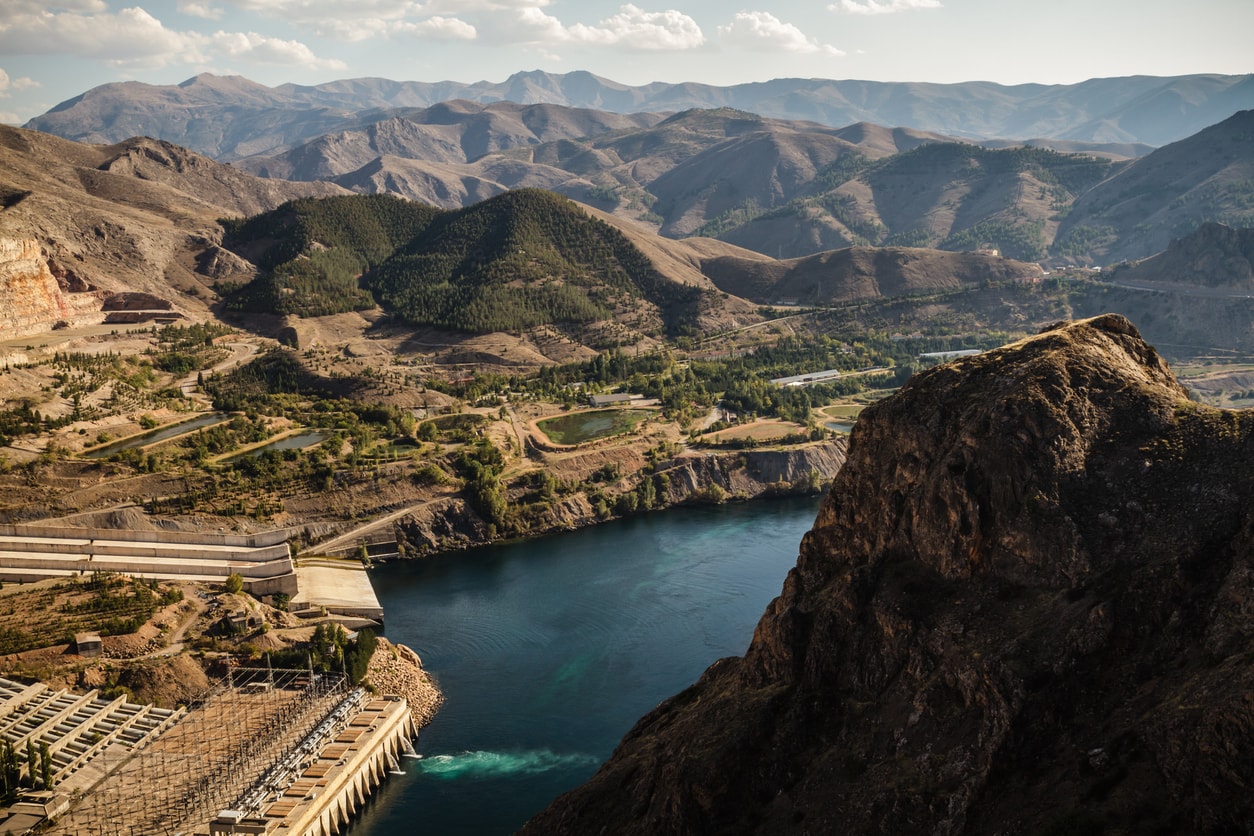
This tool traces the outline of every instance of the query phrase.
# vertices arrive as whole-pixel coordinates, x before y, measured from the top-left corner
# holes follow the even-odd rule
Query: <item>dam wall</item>
[[[0,581],[30,581],[87,574],[100,571],[161,580],[221,582],[234,573],[243,577],[245,590],[256,595],[282,593],[294,596],[299,586],[284,530],[255,535],[195,534],[184,532],[138,531],[26,525],[0,525]]]

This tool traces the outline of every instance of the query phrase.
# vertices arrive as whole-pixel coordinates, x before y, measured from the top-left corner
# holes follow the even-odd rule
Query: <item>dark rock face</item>
[[[1105,316],[1052,328],[1029,340],[917,375],[900,394],[864,412],[855,430],[847,459],[779,596],[768,608],[745,656],[716,662],[696,684],[643,717],[588,784],[564,796],[526,826],[525,833],[1244,833],[1254,828],[1254,470],[1254,415],[1191,404],[1165,364],[1122,316]]]

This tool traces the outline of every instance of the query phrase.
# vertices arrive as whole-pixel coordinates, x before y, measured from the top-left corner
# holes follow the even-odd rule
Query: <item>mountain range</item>
[[[444,208],[459,208],[513,188],[544,188],[655,229],[666,237],[711,236],[776,257],[799,257],[851,245],[912,246],[956,250],[993,249],[1016,259],[1054,263],[1104,264],[1149,256],[1208,220],[1239,226],[1254,224],[1254,146],[1246,139],[1254,127],[1254,111],[1243,111],[1188,138],[1132,158],[1108,146],[1058,144],[1069,152],[1034,146],[987,147],[924,131],[859,123],[841,128],[768,118],[728,108],[684,111],[664,119],[645,114],[626,117],[558,106],[450,102],[404,115],[395,114],[360,129],[328,134],[283,153],[238,160],[235,165],[261,175],[299,180],[327,180],[354,192],[396,194]]]
[[[1247,77],[1097,80],[1074,86],[910,85],[859,87],[862,103],[876,102],[891,86],[893,108],[912,101],[909,127],[890,128],[864,120],[839,127],[736,109],[724,101],[777,111],[799,90],[832,92],[846,83],[770,82],[780,96],[762,99],[760,84],[733,88],[626,88],[584,73],[563,75],[519,74],[504,86],[425,85],[368,79],[310,87],[265,87],[240,78],[198,76],[174,88],[128,83],[95,88],[29,123],[36,128],[95,141],[132,132],[184,141],[265,178],[333,183],[349,192],[394,194],[447,209],[465,207],[512,189],[541,187],[656,230],[666,237],[710,236],[778,258],[796,258],[847,246],[902,246],[962,250],[986,249],[1049,265],[1100,265],[1148,257],[1210,220],[1238,227],[1254,224],[1254,110],[1225,111],[1254,88]],[[1073,138],[1084,133],[1060,114],[1093,118],[1097,107],[1124,109],[1101,117],[1104,124],[1150,125],[1149,110],[1159,109],[1175,130],[1212,111],[1226,118],[1157,149],[1133,142],[1097,143]],[[971,125],[1013,112],[1021,120],[1049,110],[1054,122],[1015,125],[1047,128],[1063,139],[966,141]],[[620,111],[663,102],[676,106],[700,100],[719,107],[674,111]],[[944,102],[947,116],[962,111],[968,127],[934,119],[921,102]],[[978,98],[997,88],[1003,98],[997,106]],[[442,101],[421,107],[429,98],[453,95],[479,97]],[[925,129],[932,122],[955,130],[945,133]],[[876,116],[907,115],[890,107]]]
[[[1244,232],[1210,223],[1174,243],[1172,260],[1157,260],[1153,282],[1181,284],[1185,297],[1089,282],[1036,294],[1041,268],[991,251],[953,252],[901,245],[845,248],[782,259],[707,237],[667,238],[621,214],[625,204],[606,201],[619,215],[527,189],[452,211],[409,203],[421,222],[383,247],[341,248],[334,230],[304,237],[280,260],[223,231],[299,197],[341,196],[326,211],[355,214],[359,205],[407,204],[381,195],[355,195],[335,184],[259,178],[169,143],[141,138],[110,146],[83,145],[25,129],[0,130],[0,165],[6,173],[0,194],[0,281],[7,293],[0,320],[15,335],[38,333],[62,323],[97,321],[112,307],[147,307],[198,318],[221,306],[286,314],[288,322],[338,310],[390,311],[398,321],[477,330],[506,327],[517,341],[532,342],[531,324],[560,325],[562,339],[523,352],[538,364],[616,345],[652,346],[666,334],[709,333],[758,321],[758,305],[860,303],[870,327],[918,328],[925,309],[965,328],[1019,328],[1022,322],[1114,309],[1137,314],[1156,340],[1193,346],[1245,347],[1252,339],[1243,291],[1198,289],[1196,252],[1222,248],[1238,289],[1248,268]],[[888,211],[896,193],[908,204],[911,190],[892,186],[925,153],[953,157],[932,183],[920,172],[917,191],[943,209],[947,200],[980,224],[979,207],[1017,193],[1037,196],[1099,180],[1086,194],[1117,187],[1123,176],[1168,154],[1185,161],[1187,176],[1173,179],[1141,206],[1186,205],[1192,193],[1213,197],[1248,168],[1238,140],[1250,131],[1248,112],[1201,134],[1204,146],[1235,151],[1194,161],[1187,140],[1134,161],[1071,157],[1039,149],[990,149],[935,141],[915,132],[856,126],[831,137],[837,158],[816,180],[839,182],[852,201],[823,196],[810,207],[831,207],[857,223],[853,210],[869,204]],[[663,136],[653,159],[700,156],[702,135],[743,143],[764,120],[722,111],[680,114],[644,130],[664,133],[623,133],[616,154]],[[592,280],[605,264],[628,278],[617,286]],[[473,316],[456,311],[459,293],[479,299]],[[798,204],[753,220],[753,224],[780,223]],[[423,310],[421,293],[433,293],[453,305]],[[273,334],[291,326],[278,319],[250,325]],[[902,302],[865,308],[861,302],[892,298]],[[872,190],[873,204],[860,201],[859,183]],[[262,296],[234,297],[243,286]],[[1021,286],[1013,302],[1002,288]],[[1226,194],[1239,206],[1240,187]],[[965,193],[949,183],[965,177]],[[1002,234],[986,222],[982,231]]]
[[[111,83],[94,88],[27,122],[26,127],[90,143],[110,143],[141,134],[172,141],[225,161],[278,150],[329,132],[357,127],[375,111],[427,107],[457,98],[477,102],[548,103],[620,113],[671,113],[684,110],[729,107],[783,120],[805,120],[835,127],[864,121],[970,138],[1052,139],[1159,146],[1184,137],[1239,110],[1254,108],[1254,76],[1195,75],[1171,77],[1138,76],[1095,79],[1068,85],[1029,84],[1008,86],[985,82],[946,84],[817,79],[783,79],[729,86],[661,82],[632,87],[580,71],[558,74],[535,71],[516,73],[501,83],[401,82],[376,78],[341,80],[313,86],[286,84],[271,88],[240,77],[198,75],[178,85],[150,85],[137,82]]]

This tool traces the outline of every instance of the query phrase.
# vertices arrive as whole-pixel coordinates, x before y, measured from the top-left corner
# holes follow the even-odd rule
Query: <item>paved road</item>
[[[1201,298],[1224,299],[1254,299],[1254,294],[1247,290],[1230,290],[1226,289],[1164,283],[1142,283],[1093,280],[1098,284],[1130,290],[1144,292],[1161,293]]]

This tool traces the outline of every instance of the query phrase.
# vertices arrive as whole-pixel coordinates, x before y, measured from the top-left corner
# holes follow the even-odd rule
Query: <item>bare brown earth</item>
[[[265,665],[263,653],[306,643],[319,619],[305,621],[244,595],[231,595],[210,584],[161,584],[161,592],[175,587],[184,593],[183,600],[158,609],[134,632],[103,637],[103,654],[99,657],[79,656],[73,643],[56,644],[0,657],[0,676],[41,681],[50,686],[84,691],[94,689],[108,695],[127,694],[135,700],[170,708],[199,698],[230,664]],[[421,668],[421,662],[413,652],[380,638],[365,681],[383,693],[399,693],[409,699],[417,726],[431,721],[443,698],[437,686]],[[46,630],[50,614],[88,599],[91,594],[60,581],[45,581],[29,584],[9,584],[0,591],[0,632],[7,636],[22,625],[40,624]],[[223,633],[220,624],[226,614],[244,611],[254,613],[260,626],[238,635]]]

